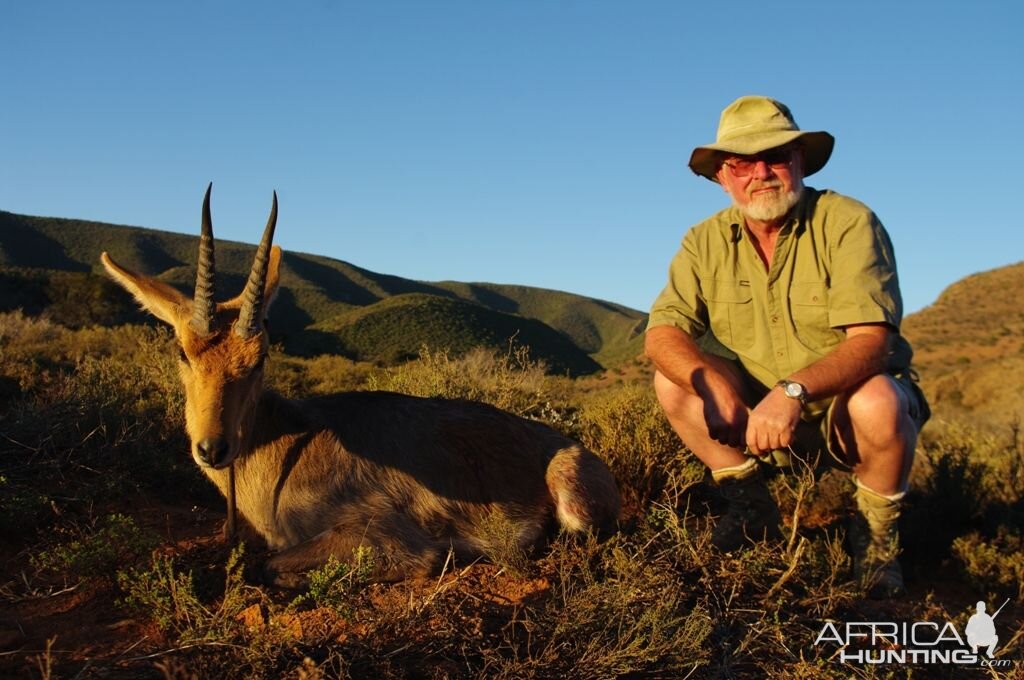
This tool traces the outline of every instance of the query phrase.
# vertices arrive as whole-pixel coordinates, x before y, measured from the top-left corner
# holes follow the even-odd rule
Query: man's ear
[[[106,270],[113,280],[132,295],[146,311],[173,327],[177,326],[178,320],[188,315],[191,302],[177,290],[169,285],[153,278],[138,274],[122,267],[112,260],[107,253],[103,252],[100,259]]]
[[[799,174],[801,181],[804,176],[806,153],[802,145],[798,145],[796,148],[793,159],[793,169],[790,171],[794,174]]]

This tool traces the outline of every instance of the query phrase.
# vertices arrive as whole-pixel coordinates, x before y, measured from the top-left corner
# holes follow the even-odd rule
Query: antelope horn
[[[210,197],[212,186],[211,181],[205,195],[202,212],[202,221],[196,282],[193,305],[193,316],[190,323],[191,329],[201,336],[206,336],[210,334],[214,310],[214,278],[215,274],[214,247],[210,209]]]
[[[264,291],[268,269],[268,263],[273,235],[277,219],[277,198],[275,190],[273,197],[272,210],[261,241],[258,247],[255,258],[242,299],[239,317],[233,328],[236,335],[244,339],[250,338],[259,332],[260,313],[264,300]]]

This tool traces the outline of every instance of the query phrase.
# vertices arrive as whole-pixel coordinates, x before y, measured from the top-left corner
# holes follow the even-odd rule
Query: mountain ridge
[[[573,367],[571,374],[608,368],[637,356],[642,350],[643,313],[618,304],[570,293],[519,285],[452,281],[426,282],[370,271],[348,262],[316,254],[286,251],[282,264],[282,291],[274,305],[272,334],[290,351],[306,355],[312,350],[302,332],[308,330],[318,338],[311,345],[322,345],[324,329],[315,327],[328,319],[342,317],[353,308],[375,305],[394,296],[417,294],[462,301],[450,309],[493,328],[483,334],[497,350],[497,327],[511,332],[519,317],[529,339],[548,348],[534,356],[554,367]],[[8,290],[18,289],[17,299],[43,300],[48,294],[40,289],[53,283],[37,272],[61,272],[62,295],[79,296],[76,285],[92,292],[90,297],[99,298],[111,289],[91,279],[104,276],[97,257],[104,249],[123,266],[151,275],[190,294],[194,281],[194,265],[199,237],[141,227],[72,219],[28,216],[0,210],[0,268],[6,277]],[[222,300],[242,289],[255,251],[253,244],[217,240],[217,297]],[[420,327],[426,337],[439,345],[464,346],[464,342],[441,329]],[[563,344],[531,321],[540,323],[568,341]],[[400,313],[426,311],[406,304]],[[367,347],[356,353],[367,359],[384,358],[366,354]],[[488,310],[488,314],[476,314],[468,304]],[[410,336],[402,347],[418,340]],[[499,344],[507,350],[509,338]],[[384,353],[395,354],[393,345]]]

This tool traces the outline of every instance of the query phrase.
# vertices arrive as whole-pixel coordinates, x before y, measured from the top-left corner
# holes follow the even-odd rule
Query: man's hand
[[[748,425],[748,409],[737,392],[728,381],[709,371],[701,370],[694,377],[693,386],[704,402],[704,417],[711,439],[725,445],[740,449],[744,447]]]
[[[686,391],[701,398],[703,402],[703,416],[710,438],[727,446],[743,450],[747,428],[748,409],[741,396],[742,383],[740,378],[724,359],[702,353],[692,338],[680,329],[669,326],[659,326],[646,331],[645,350],[661,374],[671,382]]]
[[[773,388],[750,413],[745,434],[746,445],[752,453],[759,454],[776,449],[784,449],[792,445],[794,432],[800,420],[801,404],[798,400],[788,397],[778,388]]]

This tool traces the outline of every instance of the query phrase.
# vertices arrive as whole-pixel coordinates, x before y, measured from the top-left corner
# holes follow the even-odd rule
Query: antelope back
[[[279,285],[281,249],[271,245],[277,217],[277,199],[275,191],[271,212],[245,288],[236,298],[218,303],[214,301],[215,267],[214,244],[210,211],[211,184],[204,197],[195,295],[190,299],[162,281],[119,266],[105,251],[100,257],[106,271],[149,312],[172,327],[178,341],[180,374],[186,393],[186,428],[191,440],[193,457],[203,467],[224,468],[248,447],[243,434],[249,431],[255,406],[262,388],[263,365],[269,346],[266,330],[266,314]]]

